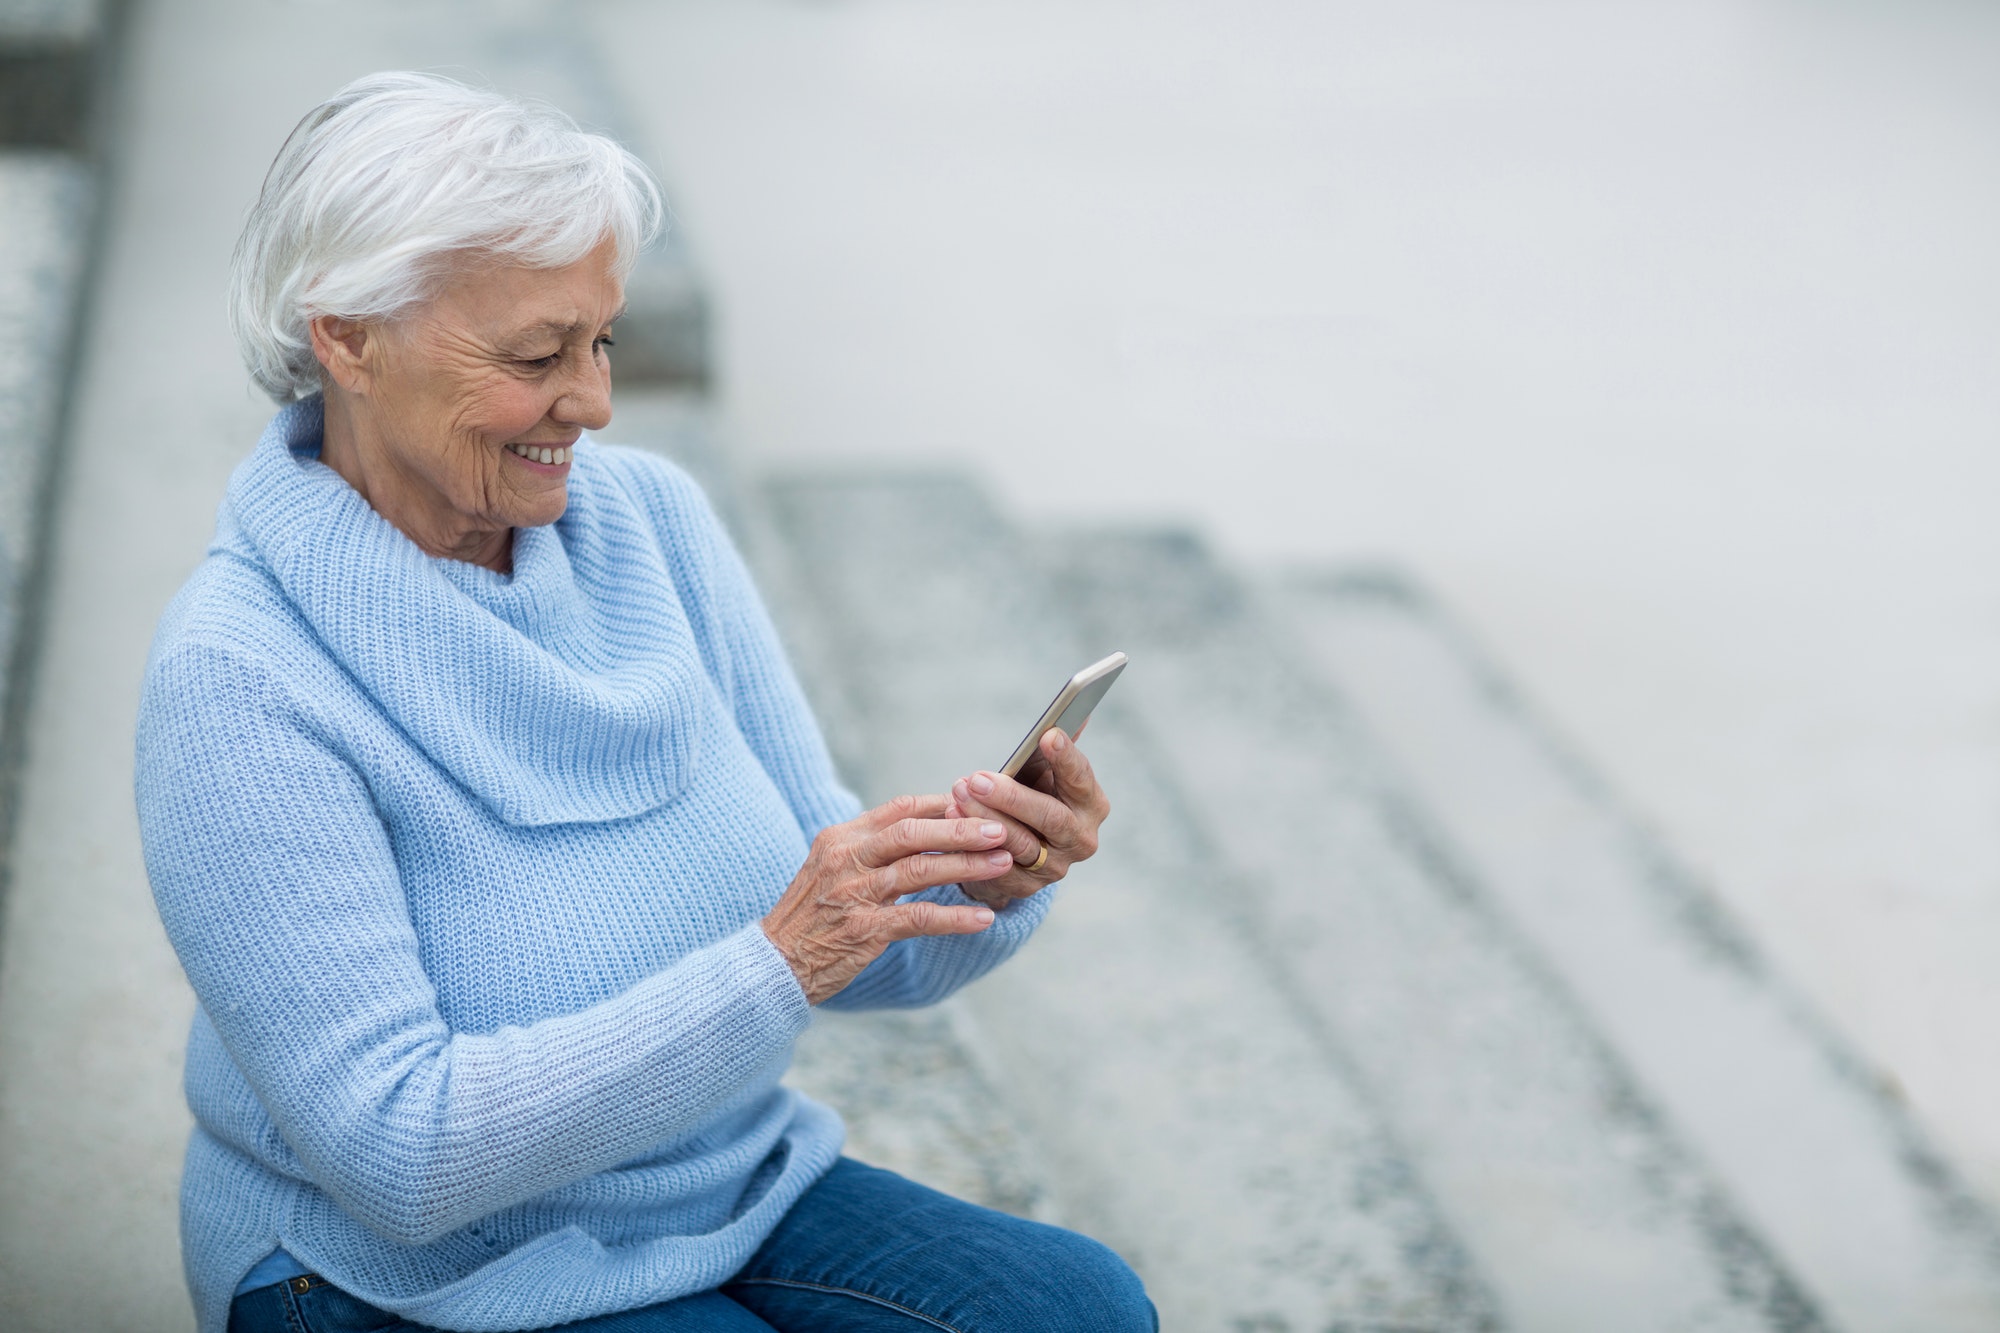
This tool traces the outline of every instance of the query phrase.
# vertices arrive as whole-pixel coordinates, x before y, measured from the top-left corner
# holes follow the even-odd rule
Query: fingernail
[[[985,822],[980,825],[979,831],[982,837],[989,839],[999,837],[1004,833],[1003,826],[996,822]]]
[[[982,926],[990,925],[994,919],[994,913],[989,909],[983,907],[978,909],[977,915],[977,919]]]
[[[1069,744],[1069,736],[1058,728],[1050,731],[1049,749],[1053,752],[1059,752]]]
[[[978,795],[988,795],[994,790],[993,780],[983,774],[976,774],[967,781],[972,792]]]
[[[953,786],[953,794],[960,800],[967,800],[969,795],[967,784],[964,779],[960,779]]]
[[[1014,861],[1013,854],[1003,849],[987,853],[987,859],[989,864],[997,867],[1013,865]]]

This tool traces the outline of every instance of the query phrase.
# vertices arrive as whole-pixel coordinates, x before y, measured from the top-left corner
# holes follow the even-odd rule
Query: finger
[[[1049,783],[1049,762],[1042,752],[1039,739],[1037,747],[1015,776],[1017,781],[1038,790],[1047,790]]]
[[[1056,729],[1045,735],[1040,748],[1047,758],[1055,781],[1054,795],[1073,809],[1095,810],[1103,794],[1090,763],[1071,738]]]
[[[1077,820],[1075,812],[1055,797],[992,772],[979,772],[965,779],[969,796],[991,810],[1014,819],[1035,833],[1041,842],[1068,847],[1076,834]]]
[[[954,806],[967,816],[1000,823],[1005,831],[1001,845],[1013,855],[1016,862],[1021,865],[1031,864],[1038,858],[1043,844],[1037,832],[1013,817],[984,805],[971,794],[966,779],[961,779],[953,787]]]
[[[921,936],[976,933],[988,929],[994,918],[993,911],[987,907],[955,906],[924,902],[898,905],[890,909],[889,932],[897,939]]]
[[[976,882],[997,878],[1011,871],[1015,864],[1011,853],[999,848],[984,852],[951,852],[910,856],[894,862],[875,872],[870,882],[871,895],[878,901],[886,901],[925,889],[948,884]]]
[[[998,821],[978,818],[914,819],[902,820],[864,838],[856,847],[857,860],[863,866],[880,867],[916,854],[934,852],[982,851],[998,846],[1004,839],[1005,829]]]
[[[961,883],[960,890],[971,900],[998,909],[1035,895],[1061,877],[1050,878],[1046,869],[1030,874],[1018,866],[999,879],[990,881]],[[1055,862],[1052,856],[1049,866],[1054,866]]]
[[[946,794],[906,795],[894,798],[865,812],[854,822],[870,830],[884,829],[903,819],[934,819],[943,817],[950,799]]]

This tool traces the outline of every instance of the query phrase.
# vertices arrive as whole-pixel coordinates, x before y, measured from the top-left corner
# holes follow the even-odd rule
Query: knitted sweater
[[[363,1299],[421,1323],[462,1331],[537,1328],[707,1290],[730,1278],[839,1152],[843,1131],[834,1113],[779,1084],[811,1009],[760,925],[822,827],[855,815],[744,566],[691,480],[652,455],[578,442],[563,519],[515,533],[513,575],[424,555],[318,459],[322,405],[312,398],[283,409],[231,482],[208,557],[164,615],[145,678],[135,784],[148,871],[164,923],[200,1002],[187,1053],[186,1092],[195,1117],[181,1196],[184,1258],[202,1333],[223,1333],[233,1288],[274,1247]],[[901,941],[828,1005],[909,1006],[934,1002],[1009,956],[1048,910],[1046,893],[1007,908],[983,934]],[[965,903],[955,885],[922,896]]]

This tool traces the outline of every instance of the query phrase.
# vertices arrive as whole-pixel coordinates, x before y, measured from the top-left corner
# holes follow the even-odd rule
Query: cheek
[[[538,387],[516,381],[499,381],[481,385],[459,398],[453,432],[480,444],[499,444],[528,432],[544,417],[548,406],[545,395]]]

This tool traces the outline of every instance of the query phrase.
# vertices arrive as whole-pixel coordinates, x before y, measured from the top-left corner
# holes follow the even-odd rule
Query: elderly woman
[[[624,276],[659,217],[658,192],[634,157],[553,113],[425,75],[363,78],[306,116],[278,156],[238,245],[233,320],[253,377],[284,406],[231,481],[208,557],[163,617],[145,682],[136,787],[149,873],[163,920],[199,999],[185,1077],[195,1121],[182,1191],[184,1258],[203,1333],[388,1328],[662,1330],[1130,1330],[1156,1327],[1136,1277],[1107,1249],[1076,1234],[983,1210],[842,1157],[838,1117],[779,1083],[813,1008],[928,1005],[1008,958],[1047,911],[1047,887],[1093,850],[1107,803],[1083,755],[1053,732],[1022,783],[989,772],[864,812],[841,785],[745,568],[696,486],[661,460],[587,439],[610,421],[610,354]]]

